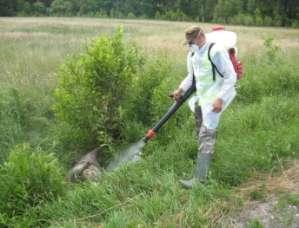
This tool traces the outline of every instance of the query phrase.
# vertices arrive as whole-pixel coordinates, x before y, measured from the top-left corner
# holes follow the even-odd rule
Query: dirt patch
[[[229,219],[231,224],[235,227],[254,227],[277,228],[284,228],[288,227],[295,228],[299,228],[299,161],[293,161],[289,169],[284,169],[281,165],[281,175],[277,176],[261,176],[259,180],[254,180],[247,183],[237,189],[237,193],[246,199],[243,209],[236,215]]]
[[[296,206],[289,203],[291,202],[285,202],[288,204],[281,204],[281,198],[273,195],[264,202],[255,201],[247,204],[247,205],[238,216],[232,219],[235,227],[253,227],[276,228],[287,228],[285,227],[298,228],[299,226],[299,208]]]

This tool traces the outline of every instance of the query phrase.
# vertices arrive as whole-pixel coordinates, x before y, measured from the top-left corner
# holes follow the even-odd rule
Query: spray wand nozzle
[[[149,129],[146,134],[144,138],[142,140],[146,143],[150,140],[156,136],[156,133],[154,129]]]

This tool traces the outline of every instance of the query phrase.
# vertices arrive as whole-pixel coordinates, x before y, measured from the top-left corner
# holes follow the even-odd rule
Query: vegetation
[[[232,189],[260,172],[278,171],[286,160],[298,157],[299,141],[298,97],[299,80],[298,45],[292,41],[298,37],[298,30],[265,29],[266,37],[258,28],[230,27],[240,35],[240,53],[246,68],[246,75],[238,84],[238,97],[224,115],[219,129],[215,155],[208,183],[189,191],[182,189],[178,182],[180,178],[190,176],[197,151],[193,117],[185,105],[170,121],[157,137],[144,148],[144,159],[140,162],[112,173],[105,173],[99,183],[66,184],[62,178],[71,160],[95,146],[109,144],[109,148],[101,147],[110,153],[142,137],[144,133],[167,109],[172,103],[168,96],[185,75],[185,52],[179,35],[188,24],[163,22],[124,21],[124,31],[110,33],[119,21],[101,21],[78,19],[69,24],[64,19],[39,19],[29,19],[4,20],[1,30],[4,38],[0,46],[1,70],[0,122],[2,128],[0,138],[1,147],[0,190],[1,194],[0,219],[1,226],[35,227],[40,226],[65,227],[90,227],[102,225],[106,227],[153,227],[177,226],[186,227],[221,226],[224,217],[242,207],[243,199],[232,193]],[[264,200],[265,189],[262,187],[249,195],[253,199]],[[291,194],[280,200],[298,206],[298,194]],[[260,227],[259,220],[252,220],[249,224],[253,227]],[[286,37],[290,38],[287,43],[283,42]],[[100,31],[101,37],[94,38]],[[253,36],[256,42],[251,46]]]
[[[0,167],[0,194],[1,203],[0,210],[1,214],[0,221],[2,225],[9,223],[10,220],[22,215],[25,214],[26,210],[31,207],[37,207],[47,201],[55,199],[64,192],[64,183],[61,169],[53,154],[45,154],[41,151],[37,151],[33,152],[31,148],[27,145],[21,145],[12,150],[6,163]]]
[[[194,0],[190,1],[182,0],[171,1],[129,0],[124,1],[106,0],[86,0],[82,1],[70,0],[12,0],[4,0],[0,5],[0,16],[23,15],[33,15],[38,16],[43,15],[66,16],[92,16],[120,18],[151,18],[169,20],[179,20],[226,23],[237,24],[250,25],[287,26],[299,27],[298,15],[299,11],[299,5],[298,1],[281,1],[277,0],[273,1],[265,0],[260,1],[252,0],[241,1],[239,0]]]
[[[60,122],[60,127],[64,128],[70,142],[76,143],[75,147],[88,148],[93,148],[100,145],[111,145],[124,137],[122,126],[125,121],[123,114],[123,104],[129,96],[128,89],[133,80],[133,75],[137,70],[140,65],[141,61],[136,51],[136,48],[125,45],[122,40],[122,32],[120,31],[113,37],[103,37],[94,41],[85,54],[77,58],[72,59],[62,66],[59,72],[59,85],[55,92],[56,102],[54,108],[57,117]],[[68,133],[66,128],[69,129]]]
[[[1,90],[0,98],[1,96],[0,105],[0,128],[2,133],[0,140],[1,147],[0,152],[0,160],[2,164],[7,156],[7,151],[13,146],[18,143],[23,134],[22,123],[22,113],[20,110],[20,98],[17,91],[11,88]]]

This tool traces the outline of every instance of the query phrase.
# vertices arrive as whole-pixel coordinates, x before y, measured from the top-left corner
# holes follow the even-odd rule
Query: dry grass
[[[47,33],[56,33],[55,29],[60,30],[59,35],[65,30],[64,36],[75,35],[81,37],[83,36],[87,38],[93,37],[102,33],[111,33],[118,25],[123,25],[128,37],[133,39],[139,44],[150,50],[159,50],[163,49],[171,53],[175,53],[180,56],[185,55],[185,47],[182,45],[184,40],[184,29],[195,23],[185,22],[172,22],[164,21],[142,20],[99,19],[89,18],[0,18],[0,37],[20,37],[29,35],[36,36],[43,36]],[[280,44],[282,48],[295,49],[299,49],[299,29],[294,29],[259,27],[227,26],[227,29],[237,32],[239,36],[239,48],[241,53],[245,53],[257,51],[262,47],[264,38],[272,37]],[[210,30],[211,24],[200,24],[206,31]],[[20,33],[19,30],[27,31]],[[42,32],[37,30],[44,30]]]
[[[246,183],[237,188],[237,193],[248,198],[249,194],[260,187],[260,186],[264,186],[265,189],[268,194],[272,194],[276,192],[286,192],[290,191],[295,192],[299,192],[299,160],[296,160],[289,163],[288,166],[290,168],[286,168],[282,166],[281,165],[280,175],[263,174],[263,175],[259,174],[258,178],[253,179],[253,180]]]
[[[258,174],[249,181],[237,187],[234,191],[234,197],[226,201],[218,201],[209,208],[210,212],[210,227],[215,227],[240,228],[245,226],[246,221],[254,218],[250,218],[250,216],[255,213],[257,217],[259,214],[265,218],[270,217],[269,210],[272,209],[278,200],[277,194],[282,193],[299,193],[299,160],[293,160],[285,167],[281,166],[281,170],[274,175],[268,173],[262,174]],[[265,195],[261,202],[251,199],[251,193],[259,191],[263,191]],[[242,198],[241,202],[237,201]]]

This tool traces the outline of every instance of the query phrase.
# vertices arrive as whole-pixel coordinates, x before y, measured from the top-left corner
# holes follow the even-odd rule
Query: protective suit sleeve
[[[179,88],[181,89],[185,92],[192,86],[193,78],[193,70],[191,58],[192,53],[190,51],[187,56],[187,73],[188,71],[187,75],[184,80],[180,83]]]

